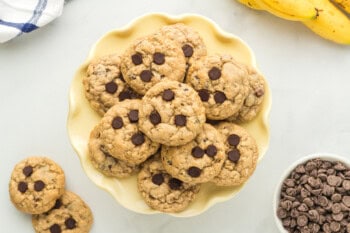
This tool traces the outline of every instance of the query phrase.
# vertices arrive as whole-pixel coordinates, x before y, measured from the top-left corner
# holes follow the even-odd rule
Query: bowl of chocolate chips
[[[275,221],[281,233],[313,233],[322,232],[326,233],[337,232],[343,233],[350,232],[350,159],[333,154],[325,153],[318,153],[303,157],[292,164],[285,172],[282,176],[278,184],[274,195],[273,206]]]

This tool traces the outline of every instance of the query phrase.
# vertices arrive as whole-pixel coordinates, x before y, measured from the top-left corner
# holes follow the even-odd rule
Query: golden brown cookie
[[[220,186],[235,186],[243,184],[252,174],[255,170],[259,154],[257,145],[254,138],[243,128],[235,124],[227,122],[223,122],[216,126],[215,126],[223,138],[225,144],[224,145],[225,152],[227,157],[222,168],[220,172],[212,181],[216,184]]]
[[[148,91],[142,100],[140,111],[140,129],[153,141],[166,145],[172,146],[183,145],[194,139],[201,129],[205,121],[205,110],[196,92],[191,87],[186,84],[175,81],[166,80],[155,85]]]
[[[32,224],[36,233],[87,233],[90,231],[93,221],[93,216],[91,211],[87,204],[77,195],[72,192],[66,191],[60,198],[56,200],[54,207],[49,211],[45,213],[37,215],[32,215]]]
[[[169,212],[173,213],[182,211],[193,201],[200,189],[200,185],[194,185],[182,182],[181,180],[174,178],[165,171],[160,160],[151,160],[146,162],[138,175],[138,188],[142,196],[145,201],[151,208],[164,212]]]
[[[31,214],[39,214],[47,211],[53,207],[57,198],[58,198],[64,193],[65,187],[65,176],[63,171],[60,166],[50,159],[45,157],[28,157],[17,164],[13,170],[9,185],[9,193],[12,202],[18,210]]]

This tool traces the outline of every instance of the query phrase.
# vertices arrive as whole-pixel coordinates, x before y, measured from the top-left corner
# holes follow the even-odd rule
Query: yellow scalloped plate
[[[239,38],[223,31],[210,20],[198,15],[189,15],[171,16],[163,14],[147,14],[135,20],[124,28],[112,30],[103,36],[92,48],[86,61],[78,69],[73,79],[70,90],[69,107],[70,107],[67,125],[69,137],[72,145],[79,157],[84,170],[88,176],[96,185],[110,193],[120,204],[126,208],[139,213],[148,214],[160,213],[148,207],[137,190],[136,176],[124,179],[119,179],[107,177],[98,172],[92,165],[88,158],[88,148],[87,146],[90,132],[93,128],[100,120],[100,116],[91,109],[84,95],[84,91],[82,83],[82,79],[86,72],[87,66],[92,59],[111,53],[121,53],[130,45],[132,41],[139,37],[153,32],[162,26],[177,23],[183,23],[194,28],[203,38],[208,50],[208,54],[221,53],[230,53],[238,60],[246,64],[256,67],[255,58],[250,48]],[[233,197],[242,189],[244,185],[237,187],[217,187],[212,184],[208,183],[202,185],[202,188],[194,202],[185,210],[179,213],[170,214],[177,217],[186,217],[198,215],[217,203],[225,201]],[[243,125],[255,138],[258,144],[260,153],[259,162],[267,150],[269,142],[269,132],[268,117],[271,105],[271,99],[269,87],[267,86],[262,112],[252,121]]]

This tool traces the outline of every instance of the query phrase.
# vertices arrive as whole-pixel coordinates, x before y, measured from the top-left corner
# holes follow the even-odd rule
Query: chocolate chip
[[[163,174],[159,173],[160,174],[156,174],[152,176],[152,182],[157,185],[159,186],[160,185],[164,182],[164,179]]]
[[[229,160],[234,163],[238,162],[240,158],[240,153],[238,149],[234,148],[227,153],[228,157]]]
[[[342,179],[340,177],[333,175],[331,175],[327,177],[327,183],[331,186],[335,187],[336,186],[340,186],[342,182]]]
[[[278,208],[277,211],[277,216],[280,218],[286,218],[287,216],[287,211],[286,210],[282,208]]]
[[[222,103],[227,99],[225,94],[222,92],[219,91],[214,94],[214,98],[215,102],[220,104]]]
[[[184,54],[185,57],[191,57],[193,54],[193,50],[192,46],[191,46],[187,44],[186,44],[182,46],[182,50]]]
[[[206,102],[208,101],[210,96],[209,91],[205,89],[202,89],[198,91],[198,94],[202,102]]]
[[[302,227],[307,225],[308,223],[308,219],[306,215],[299,215],[301,216],[297,217],[297,222],[298,226]]]
[[[129,121],[132,123],[134,123],[138,122],[139,118],[139,114],[138,110],[131,110],[128,114]]]
[[[331,222],[330,224],[330,228],[332,232],[338,232],[339,231],[341,226],[340,227],[340,223],[336,222]]]
[[[140,132],[136,133],[131,137],[131,139],[132,143],[136,146],[142,145],[145,141],[144,135]]]
[[[114,118],[112,122],[112,126],[114,129],[118,129],[122,128],[123,124],[123,119],[120,117],[118,116]]]
[[[150,82],[153,75],[151,71],[149,70],[144,70],[140,73],[140,77],[142,81],[146,82]]]
[[[65,220],[65,225],[67,229],[72,229],[76,228],[76,221],[71,217],[69,217],[69,218]]]
[[[344,203],[346,207],[350,207],[350,196],[343,196],[342,201]]]
[[[132,61],[135,65],[139,65],[142,64],[142,54],[138,53],[135,54],[131,56]]]
[[[61,233],[61,229],[59,225],[58,224],[54,224],[48,229],[50,229],[50,233]]]
[[[350,180],[344,180],[342,184],[342,187],[347,191],[349,191],[350,189]]]
[[[208,75],[211,80],[216,80],[220,78],[221,76],[221,70],[219,68],[215,67],[214,67],[210,69],[208,73]]]
[[[175,115],[175,125],[180,126],[185,126],[187,121],[186,116],[182,115]]]
[[[175,178],[171,178],[168,182],[169,187],[174,190],[179,190],[183,182],[180,180]]]
[[[27,191],[28,187],[27,183],[26,182],[22,182],[22,181],[18,183],[18,188],[17,186],[18,190],[19,191],[22,193],[25,193]]]
[[[198,158],[202,158],[205,152],[204,153],[204,149],[203,151],[199,146],[195,146],[192,150],[191,153],[193,157]]]
[[[260,97],[264,95],[264,90],[263,89],[259,89],[255,91],[255,96],[259,98]]]
[[[235,134],[232,134],[228,136],[227,140],[229,144],[229,145],[233,146],[237,146],[238,145],[240,141],[240,137],[239,136]]]
[[[62,205],[62,203],[60,199],[57,199],[53,208],[54,209],[59,209]]]
[[[193,167],[190,167],[187,171],[188,175],[195,178],[200,176],[201,173],[201,169],[197,167],[191,166]]]
[[[150,122],[154,125],[156,125],[160,123],[161,121],[161,117],[159,113],[155,110],[150,114],[149,118]]]
[[[171,101],[173,100],[175,95],[173,91],[169,89],[168,89],[164,91],[162,95],[162,99],[166,101]]]
[[[117,90],[118,89],[118,85],[113,81],[110,82],[106,84],[105,83],[105,88],[106,92],[111,93],[109,94],[114,94]]]
[[[217,153],[217,149],[216,146],[212,145],[209,145],[206,150],[206,152],[205,150],[206,154],[210,157],[214,157]]]
[[[33,171],[33,167],[29,165],[29,166],[24,167],[22,171],[23,173],[26,177],[30,177],[32,175]]]
[[[118,96],[120,101],[122,101],[126,99],[133,99],[131,97],[131,93],[128,91],[123,91],[118,95],[120,96]]]
[[[153,54],[153,62],[158,65],[161,65],[165,63],[165,55],[162,53],[157,52]]]
[[[45,183],[43,181],[39,180],[37,181],[35,181],[34,186],[34,190],[38,192],[43,190],[45,187]]]

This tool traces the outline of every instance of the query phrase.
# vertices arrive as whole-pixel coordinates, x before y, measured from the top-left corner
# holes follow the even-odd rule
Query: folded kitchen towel
[[[56,18],[61,15],[64,3],[64,0],[0,0],[0,43],[3,43],[12,39],[24,33],[28,33],[43,26],[47,24]]]

